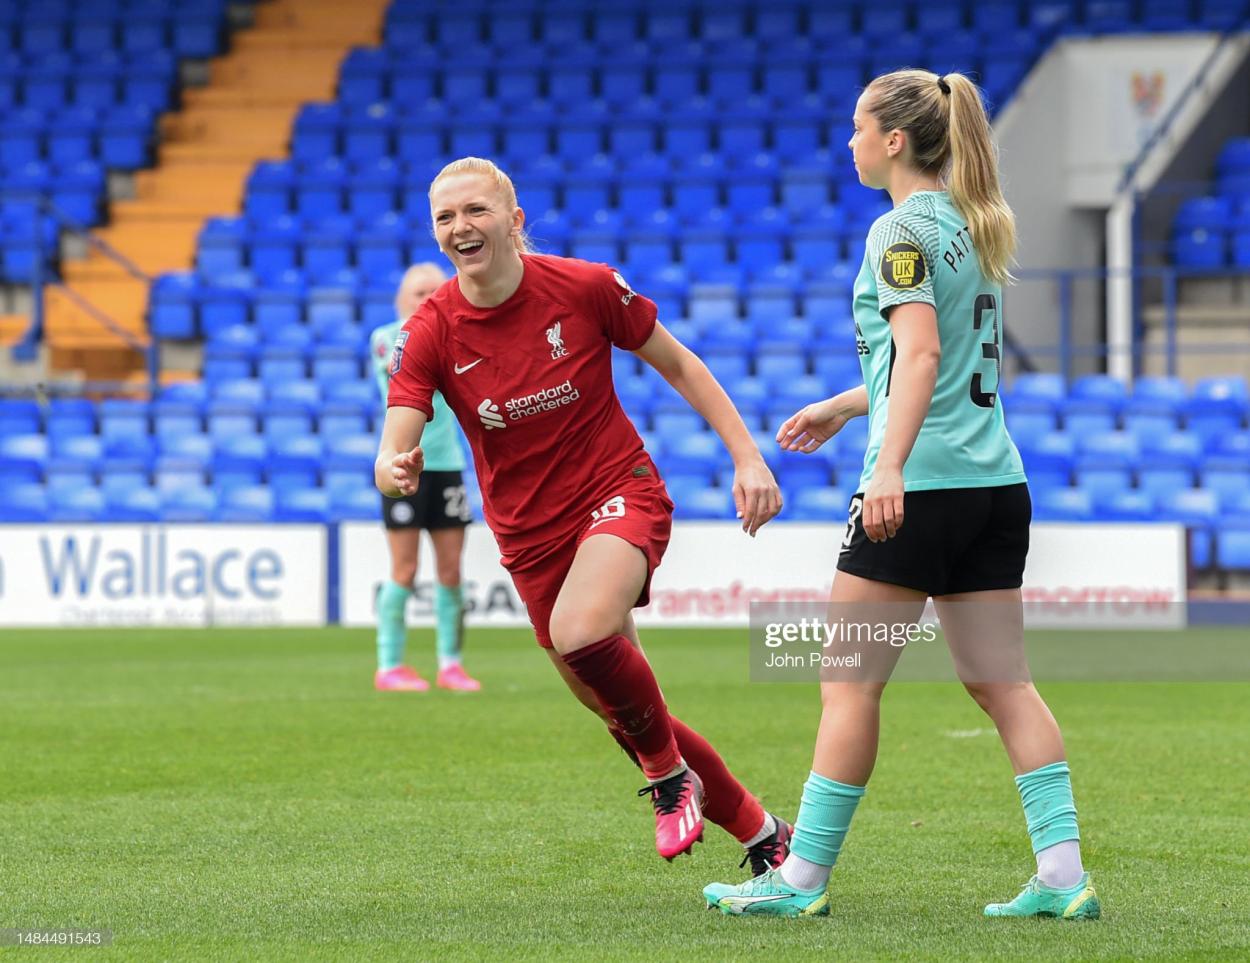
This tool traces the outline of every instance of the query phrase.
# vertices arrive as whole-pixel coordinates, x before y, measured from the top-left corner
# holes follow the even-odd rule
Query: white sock
[[[802,890],[823,889],[827,884],[832,871],[832,866],[826,866],[808,861],[791,852],[787,857],[782,866],[780,871],[782,879],[788,884]]]
[[[689,767],[682,759],[672,771],[665,775],[655,779],[649,779],[650,784],[654,785],[664,781],[685,772]]]
[[[776,832],[777,826],[775,818],[765,810],[763,822],[760,830],[747,841],[743,843],[744,848],[749,848],[759,842]]]
[[[1084,873],[1081,859],[1079,841],[1075,840],[1067,840],[1043,849],[1036,854],[1037,862],[1037,875],[1042,884],[1055,889],[1068,889],[1078,885]]]
[[[461,664],[460,658],[455,656],[446,656],[438,655],[438,661],[439,671],[443,671],[450,668]]]

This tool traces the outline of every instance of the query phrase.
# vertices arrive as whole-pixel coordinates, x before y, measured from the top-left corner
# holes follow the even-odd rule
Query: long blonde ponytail
[[[951,159],[948,186],[952,201],[967,220],[985,274],[1000,284],[1011,280],[1010,269],[1017,242],[1014,216],[1003,195],[998,176],[997,154],[988,117],[978,89],[966,76],[954,72],[942,78],[949,88],[950,111],[949,132]]]
[[[875,78],[864,91],[869,98],[868,111],[873,114],[883,132],[899,129],[907,133],[916,167],[941,177],[956,207],[967,221],[985,275],[1000,284],[1011,280],[1010,269],[1016,247],[1015,219],[999,185],[996,153],[990,125],[978,88],[965,76],[955,72],[941,77],[929,71],[910,69],[897,71]]]

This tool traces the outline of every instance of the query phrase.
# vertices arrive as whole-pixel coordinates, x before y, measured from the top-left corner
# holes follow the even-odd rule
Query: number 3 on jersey
[[[973,312],[973,329],[979,332],[983,328],[986,314],[990,315],[991,341],[981,343],[982,360],[992,360],[994,364],[994,389],[987,392],[983,390],[983,376],[981,372],[974,373],[971,380],[969,392],[971,401],[976,405],[983,408],[993,408],[996,402],[996,393],[1000,375],[1001,361],[999,320],[996,299],[993,294],[980,294],[975,300]]]
[[[856,523],[862,513],[863,505],[861,497],[857,497],[851,500],[848,512],[848,519],[847,528],[842,541],[842,547],[841,552],[847,550],[850,546],[854,537],[856,528]]]

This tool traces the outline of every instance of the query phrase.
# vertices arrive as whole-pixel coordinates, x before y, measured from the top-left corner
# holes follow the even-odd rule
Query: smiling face
[[[483,174],[466,173],[447,176],[436,182],[430,194],[431,213],[436,239],[441,249],[454,265],[459,276],[478,285],[488,285],[517,260],[518,254],[515,241],[523,226],[524,214],[520,207],[509,210],[502,192],[493,178]]]
[[[870,188],[883,189],[888,182],[888,173],[891,160],[898,152],[899,148],[895,142],[901,135],[899,131],[883,133],[876,118],[870,111],[868,97],[866,92],[857,102],[853,118],[854,131],[848,145],[852,151],[854,163],[861,183]]]

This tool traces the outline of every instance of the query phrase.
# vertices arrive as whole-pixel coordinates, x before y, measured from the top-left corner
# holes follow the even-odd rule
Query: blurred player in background
[[[436,411],[447,415],[432,425],[422,438],[427,470],[416,493],[383,500],[382,511],[391,562],[391,577],[381,588],[377,600],[378,619],[376,689],[387,691],[428,691],[429,683],[404,662],[406,636],[405,609],[413,589],[418,566],[420,531],[428,530],[435,559],[435,602],[438,669],[436,684],[441,688],[458,691],[478,691],[481,684],[466,673],[460,660],[463,642],[462,555],[470,516],[462,472],[467,465],[455,425],[441,394],[435,393],[431,401]],[[397,321],[375,328],[370,337],[370,353],[384,404],[388,393],[391,354],[399,331],[422,303],[447,279],[440,266],[427,261],[410,267],[402,278],[395,300]]]
[[[900,622],[915,622],[932,596],[962,682],[994,722],[1014,767],[1038,870],[1014,901],[986,906],[985,915],[1098,918],[1099,902],[1082,863],[1073,793],[1060,729],[1029,678],[1023,643],[1022,579],[1028,547],[1031,504],[1023,467],[997,402],[1001,292],[1015,247],[1015,220],[1001,193],[990,126],[978,90],[965,76],[907,69],[874,79],[858,100],[850,146],[863,184],[888,191],[895,207],[872,226],[854,292],[854,311],[865,385],[802,409],[781,427],[777,439],[786,450],[812,452],[855,416],[870,417],[869,441],[858,494],[854,496],[830,600],[833,606],[892,607]],[[901,647],[885,655],[877,678],[822,680],[823,709],[811,773],[804,788],[790,855],[783,865],[739,886],[712,884],[704,890],[707,903],[729,914],[812,915],[829,913],[828,880],[877,756],[881,693]]]
[[[691,849],[702,836],[705,815],[740,840],[756,873],[781,862],[790,830],[741,786],[704,738],[671,716],[637,636],[630,609],[648,602],[650,581],[669,541],[673,503],[612,387],[611,347],[633,351],[659,371],[718,432],[736,463],[733,493],[744,530],[752,535],[781,509],[780,491],[742,420],[707,368],[656,322],[656,307],[607,265],[530,253],[512,181],[489,160],[468,157],[446,166],[430,187],[435,238],[456,269],[456,277],[437,291],[404,327],[395,345],[388,411],[376,471],[378,488],[389,495],[413,490],[423,466],[423,432],[430,418],[441,419],[431,399],[441,389],[468,437],[481,482],[485,513],[541,645],[578,699],[605,719],[614,738],[639,764],[650,783],[639,795],[650,795],[656,817],[656,850],[668,860]]]

